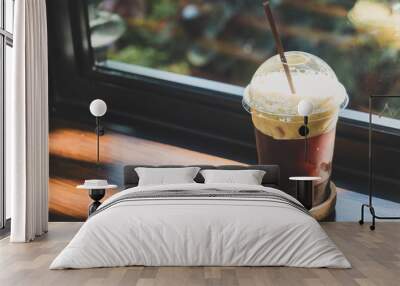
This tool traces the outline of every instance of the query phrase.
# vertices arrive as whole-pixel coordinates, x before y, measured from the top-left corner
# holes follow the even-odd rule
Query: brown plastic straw
[[[292,94],[294,94],[295,90],[291,74],[288,65],[284,52],[284,49],[279,35],[273,15],[270,7],[269,4],[270,1],[265,1],[263,4],[265,12],[266,15],[270,24],[272,33],[276,43],[276,48],[278,53],[279,53],[281,61],[283,65],[285,72]]]

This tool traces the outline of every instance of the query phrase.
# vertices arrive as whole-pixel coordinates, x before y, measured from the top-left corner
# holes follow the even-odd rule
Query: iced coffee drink
[[[345,107],[348,102],[348,97],[345,89],[329,66],[318,57],[302,52],[285,52],[295,90],[294,94],[289,87],[287,77],[284,71],[282,62],[278,56],[272,57],[259,67],[245,91],[243,102],[244,106],[251,114],[255,129],[258,159],[260,164],[279,164],[281,169],[281,183],[282,189],[294,195],[296,187],[291,185],[288,179],[291,176],[317,176],[323,178],[317,183],[314,195],[314,205],[323,202],[329,194],[327,188],[331,174],[336,126],[340,109]],[[313,107],[308,117],[308,125],[309,132],[306,140],[299,130],[304,124],[304,117],[298,114],[298,103],[305,100],[309,101]]]

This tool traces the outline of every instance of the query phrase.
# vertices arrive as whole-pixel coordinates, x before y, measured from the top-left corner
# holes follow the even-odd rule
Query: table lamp
[[[100,124],[100,118],[105,114],[107,110],[107,106],[105,102],[103,100],[99,99],[94,99],[90,104],[90,111],[92,115],[96,117],[96,127],[95,131],[97,136],[97,166],[99,166],[99,136],[105,135],[104,134],[104,129]]]

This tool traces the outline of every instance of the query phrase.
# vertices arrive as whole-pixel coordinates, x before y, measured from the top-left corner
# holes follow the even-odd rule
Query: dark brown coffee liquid
[[[329,182],[331,171],[335,137],[336,130],[334,129],[326,133],[316,136],[307,139],[307,159],[305,156],[305,140],[301,139],[283,140],[278,140],[266,135],[255,129],[258,158],[259,164],[276,164],[280,166],[281,176],[281,189],[296,197],[296,183],[289,181],[289,177],[294,176],[317,176],[322,178],[315,186],[314,198],[313,205],[317,205],[326,200],[329,195],[327,188]]]

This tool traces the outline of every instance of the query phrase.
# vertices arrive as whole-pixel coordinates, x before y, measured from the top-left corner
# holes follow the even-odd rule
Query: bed
[[[139,178],[134,166],[129,165],[124,168],[124,179],[125,189],[104,201],[97,211],[86,221],[72,240],[50,265],[50,269],[114,267],[139,265],[150,266],[272,266],[350,268],[350,264],[343,254],[331,240],[317,222],[299,202],[289,195],[279,190],[279,167],[270,165],[242,166],[197,166],[203,169],[221,169],[225,170],[240,169],[256,169],[265,171],[261,185],[227,184],[205,184],[204,179],[200,173],[195,177],[195,183],[143,186],[138,186]],[[161,166],[165,167],[183,167],[181,166]]]

